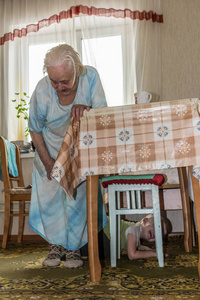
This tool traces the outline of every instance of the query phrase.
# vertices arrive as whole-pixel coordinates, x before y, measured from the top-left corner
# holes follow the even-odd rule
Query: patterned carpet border
[[[22,246],[11,245],[8,250],[0,250],[0,300],[9,299],[23,300],[32,299],[39,299],[46,300],[50,299],[91,300],[112,300],[110,299],[123,300],[135,299],[144,300],[163,300],[167,299],[171,300],[186,299],[196,300],[200,299],[200,281],[198,275],[198,247],[195,246],[192,253],[185,253],[182,238],[171,239],[165,248],[165,252],[169,253],[169,257],[165,260],[165,264],[164,268],[159,268],[157,259],[153,258],[144,260],[129,261],[125,253],[122,253],[121,259],[117,262],[117,268],[111,268],[109,259],[102,260],[102,276],[100,284],[90,283],[89,267],[87,257],[84,257],[84,265],[80,268],[71,270],[64,268],[62,264],[58,267],[52,268],[43,267],[42,262],[46,255],[48,249],[47,245],[20,245]]]

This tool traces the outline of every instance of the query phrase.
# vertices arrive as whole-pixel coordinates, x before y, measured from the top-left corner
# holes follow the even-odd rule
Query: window
[[[43,73],[43,68],[44,58],[47,51],[53,47],[59,44],[60,43],[48,43],[50,44],[45,44],[29,45],[29,95],[33,95],[32,94],[39,80],[43,78],[44,74]]]
[[[120,34],[115,36],[103,37],[98,38],[84,39],[82,41],[82,60],[83,64],[90,65],[94,67],[98,70],[103,85],[107,100],[109,106],[123,105],[123,76],[122,53],[122,44]],[[95,57],[95,59],[92,58]]]

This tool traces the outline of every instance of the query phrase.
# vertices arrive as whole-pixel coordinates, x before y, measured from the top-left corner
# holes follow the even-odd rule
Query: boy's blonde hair
[[[168,221],[170,220],[161,216],[162,231],[164,236],[166,236],[171,233],[172,229],[172,226],[170,221]],[[141,220],[141,222],[139,223],[143,224],[143,220],[145,219],[149,219],[148,220],[152,225],[154,225],[154,218],[153,214],[150,214],[146,216]]]

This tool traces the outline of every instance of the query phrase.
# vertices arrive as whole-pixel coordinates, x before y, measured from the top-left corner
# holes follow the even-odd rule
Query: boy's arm
[[[128,257],[130,260],[144,258],[157,257],[156,251],[152,250],[147,250],[145,251],[137,249],[137,241],[136,237],[132,234],[129,233],[127,237],[127,253]]]
[[[140,245],[138,248],[138,250],[145,251],[150,250],[155,251],[157,251],[145,245]]]

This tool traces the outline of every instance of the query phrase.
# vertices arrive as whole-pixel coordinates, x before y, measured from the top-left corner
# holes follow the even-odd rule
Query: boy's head
[[[153,214],[149,214],[140,221],[142,222],[140,222],[142,226],[141,239],[144,239],[150,242],[156,241],[155,240],[154,222],[154,218]],[[168,235],[171,231],[171,227],[169,222],[170,221],[162,217],[161,218],[162,231],[163,237],[164,237]]]

